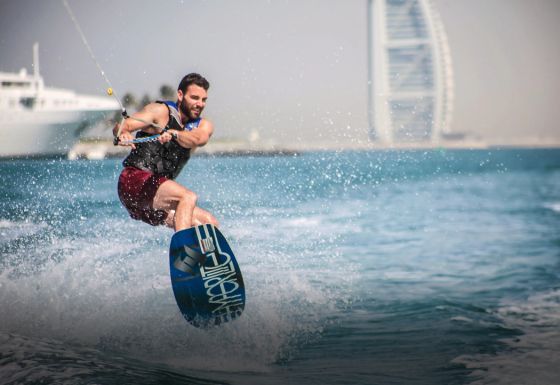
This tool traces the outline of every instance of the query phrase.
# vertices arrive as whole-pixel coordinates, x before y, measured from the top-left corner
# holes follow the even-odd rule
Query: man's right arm
[[[135,145],[131,143],[122,143],[133,139],[132,133],[136,131],[141,130],[149,134],[157,134],[161,133],[161,129],[166,123],[167,115],[167,109],[164,105],[157,103],[150,103],[144,107],[141,111],[134,113],[130,118],[123,120],[122,124],[117,123],[113,129],[113,133],[114,137],[118,137],[120,145],[135,147]]]

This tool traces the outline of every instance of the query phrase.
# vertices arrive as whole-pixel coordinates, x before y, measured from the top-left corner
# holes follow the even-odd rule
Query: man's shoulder
[[[200,118],[197,125],[198,125],[198,127],[204,126],[202,127],[213,127],[213,125],[211,121],[205,118]]]
[[[213,125],[211,121],[205,118],[201,118],[199,123],[198,126],[200,128],[203,130],[207,131],[209,135],[212,135],[214,129]]]
[[[155,103],[167,106],[168,108],[172,108],[176,110],[178,110],[178,106],[176,102],[171,100],[156,100]]]
[[[143,109],[157,117],[161,117],[169,115],[168,114],[168,107],[164,104],[158,102],[154,102],[147,104]]]

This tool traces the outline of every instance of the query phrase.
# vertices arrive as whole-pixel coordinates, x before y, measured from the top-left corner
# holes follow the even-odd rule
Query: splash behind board
[[[229,244],[221,232],[214,225],[206,224],[179,231],[174,234],[171,241],[169,258],[171,279],[174,295],[180,310],[187,321],[197,327],[208,327],[227,322],[240,316],[245,306],[245,290],[243,280],[239,266]]]

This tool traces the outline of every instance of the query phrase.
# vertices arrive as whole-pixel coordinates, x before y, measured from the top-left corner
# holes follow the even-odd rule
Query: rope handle
[[[144,143],[157,141],[160,136],[164,133],[168,131],[167,130],[163,130],[162,134],[157,134],[152,136],[139,138],[131,139],[133,140],[122,141],[117,137],[115,137],[113,141],[114,145],[118,145],[119,143],[124,144],[131,144]],[[172,135],[173,139],[177,140],[177,135],[178,134],[174,133],[170,135]]]
[[[115,146],[119,144],[131,144],[151,142],[156,141],[163,133],[167,132],[167,128],[161,126],[155,123],[144,120],[139,118],[133,117],[128,114],[124,108],[121,113],[123,117],[119,125],[119,129],[113,139],[113,143]],[[120,141],[119,137],[121,133],[123,123],[125,119],[130,119],[138,121],[155,128],[160,130],[160,134],[157,134],[149,137],[137,138],[132,140],[124,141]],[[176,135],[172,136],[176,139]]]
[[[152,142],[157,141],[161,134],[157,134],[152,136],[140,138],[136,138],[131,140],[123,141],[119,140],[119,138],[115,136],[114,141],[113,140],[114,145],[123,144],[134,144]]]

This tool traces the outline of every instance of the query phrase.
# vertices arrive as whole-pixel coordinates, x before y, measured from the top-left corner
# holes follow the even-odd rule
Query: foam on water
[[[172,233],[166,229],[154,229],[157,241],[142,238],[143,223],[97,219],[88,237],[55,237],[39,245],[42,254],[58,256],[41,262],[40,269],[34,269],[32,260],[18,262],[16,267],[6,267],[0,274],[0,305],[2,312],[3,329],[34,338],[47,338],[77,346],[90,346],[168,365],[185,370],[242,371],[267,372],[271,364],[289,357],[296,346],[320,333],[327,321],[322,317],[333,310],[344,296],[340,288],[329,284],[331,278],[341,271],[331,271],[332,262],[338,258],[336,254],[326,252],[320,220],[313,216],[279,220],[273,232],[261,227],[262,223],[251,225],[250,220],[226,233],[242,267],[248,298],[246,310],[238,320],[211,330],[199,330],[187,324],[178,311],[171,288],[168,271],[168,238]],[[296,231],[292,227],[294,223],[306,224]],[[278,242],[278,231],[282,232],[282,240]],[[271,221],[278,221],[272,214]]]
[[[46,228],[46,224],[41,222],[37,223],[32,222],[27,220],[19,221],[13,221],[4,219],[0,219],[0,237],[6,242],[22,237],[30,236]]]

